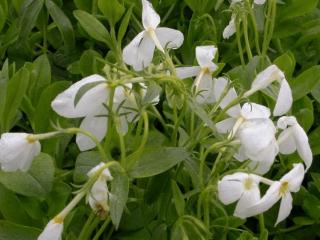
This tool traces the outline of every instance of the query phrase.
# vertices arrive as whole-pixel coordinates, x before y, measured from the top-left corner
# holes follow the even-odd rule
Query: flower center
[[[282,196],[284,196],[288,190],[288,185],[290,184],[286,181],[282,183],[279,189],[279,194]]]
[[[57,216],[53,219],[54,223],[61,224],[63,223],[63,218],[59,216]]]
[[[253,184],[253,180],[251,178],[247,178],[246,180],[245,178],[244,185],[245,190],[250,190],[252,188]]]
[[[36,140],[34,136],[32,135],[28,135],[26,138],[26,141],[27,139],[28,143],[33,144],[35,141],[36,143]]]

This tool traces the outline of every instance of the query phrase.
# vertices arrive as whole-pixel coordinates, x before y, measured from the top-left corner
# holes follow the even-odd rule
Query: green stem
[[[259,225],[260,233],[263,233],[265,229],[264,216],[262,212],[260,215],[259,213]]]
[[[115,88],[111,88],[110,90],[110,94],[108,97],[108,107],[109,113],[108,111],[109,118],[108,116],[107,131],[107,136],[105,137],[104,148],[105,149],[107,150],[108,149],[107,153],[110,158],[111,158],[111,149],[110,147],[112,138],[113,130],[112,132],[113,128],[112,129],[113,125],[113,103],[115,91]]]
[[[107,162],[109,158],[108,157],[104,149],[100,143],[100,141],[90,132],[83,129],[77,128],[69,128],[64,130],[66,133],[75,134],[79,134],[79,133],[84,135],[90,138],[96,145],[100,154],[101,154],[102,160],[103,162]]]
[[[142,140],[138,149],[137,152],[139,152],[139,153],[143,151],[145,144],[147,143],[149,131],[149,122],[148,115],[146,111],[143,111],[142,115],[144,122],[144,128]]]
[[[109,217],[103,224],[95,235],[93,239],[91,240],[99,240],[99,238],[105,230],[107,226],[108,226],[111,221],[111,220]]]
[[[306,226],[307,225],[297,225],[287,228],[278,230],[280,231],[270,232],[269,235],[276,235],[286,233],[297,230]],[[312,225],[311,223],[310,225]]]
[[[95,214],[92,210],[87,220],[80,233],[78,239],[81,240],[86,240],[85,236],[86,237],[87,236],[90,225],[95,217]]]
[[[245,16],[241,19],[243,20],[244,34],[245,44],[248,57],[249,61],[252,59],[252,55],[251,48],[249,40],[248,31],[247,16]]]
[[[164,129],[164,130],[167,134],[168,131],[166,123],[164,119],[161,115],[157,109],[154,105],[151,105],[151,107],[155,115],[162,125]]]
[[[121,158],[120,162],[122,166],[124,166],[126,157],[126,149],[125,144],[124,137],[120,132],[119,134],[120,149],[121,153]]]
[[[267,18],[264,31],[264,35],[262,53],[264,55],[266,55],[273,33],[275,23],[276,13],[276,0],[271,0],[266,2],[268,2],[268,5]]]
[[[249,14],[251,18],[252,23],[255,37],[255,46],[257,51],[259,55],[261,55],[261,51],[259,41],[259,32],[258,32],[256,19],[254,14],[253,9],[251,6],[250,2],[247,0],[246,0],[247,8],[249,12]]]
[[[241,37],[240,29],[240,25],[238,21],[236,24],[236,36],[238,47],[239,54],[241,63],[244,67],[245,63],[243,55],[243,51],[241,43],[241,40],[240,35]]]

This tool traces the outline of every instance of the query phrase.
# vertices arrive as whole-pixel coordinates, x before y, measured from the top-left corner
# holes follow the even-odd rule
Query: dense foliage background
[[[204,206],[213,218],[209,230],[199,220],[192,217],[195,212],[192,196],[202,190],[197,189],[190,191],[197,178],[197,156],[193,157],[184,168],[180,166],[149,178],[136,174],[137,179],[131,183],[129,197],[120,226],[116,231],[110,223],[101,239],[141,240],[152,239],[174,239],[171,233],[182,226],[188,233],[190,239],[199,239],[200,235],[207,239],[246,239],[317,239],[320,235],[320,168],[318,156],[320,152],[320,115],[320,4],[318,0],[278,0],[274,32],[266,55],[258,55],[256,49],[252,49],[254,57],[241,62],[235,37],[224,40],[221,33],[230,20],[229,1],[219,0],[161,0],[152,2],[158,13],[162,16],[161,25],[178,29],[183,32],[185,39],[183,47],[171,53],[175,62],[191,65],[195,62],[194,49],[198,45],[215,44],[219,50],[220,72],[229,76],[239,88],[248,88],[255,74],[271,63],[276,63],[285,73],[293,92],[294,101],[292,113],[307,132],[314,156],[313,165],[306,175],[302,189],[294,196],[294,208],[289,218],[277,226],[273,226],[277,211],[277,206],[265,214],[265,222],[269,236],[265,232],[259,234],[258,221],[253,217],[246,221],[232,216],[232,207],[222,205],[214,193],[204,194]],[[121,56],[121,50],[141,29],[141,4],[138,0],[0,0],[0,59],[1,63],[0,82],[0,132],[30,132],[41,133],[53,130],[52,122],[65,127],[77,125],[80,121],[61,118],[51,109],[50,104],[56,95],[81,78],[96,73],[103,73],[104,62],[115,63]],[[80,153],[71,135],[42,142],[42,154],[37,157],[28,173],[10,173],[0,172],[0,240],[24,240],[35,239],[47,222],[61,210],[71,198],[77,184],[82,184],[86,178],[85,173],[100,161],[97,152]],[[65,222],[65,240],[77,239],[90,213],[84,202]],[[148,144],[152,146],[161,145],[170,145],[168,137],[157,120],[153,120]],[[263,37],[264,6],[255,7],[258,30]],[[284,169],[299,157],[294,153],[278,162]],[[136,148],[134,136],[130,134],[125,138],[128,150]],[[119,158],[118,142],[114,142],[112,153],[115,158]],[[256,101],[272,104],[266,97],[258,96]],[[252,30],[249,41],[254,41]]]

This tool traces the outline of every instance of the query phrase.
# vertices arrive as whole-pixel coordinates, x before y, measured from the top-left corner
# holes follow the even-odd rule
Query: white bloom
[[[99,176],[95,183],[93,185],[90,191],[87,196],[87,201],[92,209],[93,209],[93,211],[102,216],[103,216],[109,211],[109,207],[108,203],[110,195],[107,184],[107,181],[111,181],[113,179],[110,172],[108,168],[105,168]],[[100,163],[100,164],[93,168],[87,175],[91,177],[98,171],[104,167],[105,165],[104,163]]]
[[[225,39],[229,39],[236,31],[236,26],[235,22],[236,18],[234,14],[232,14],[231,19],[229,22],[229,23],[225,28],[223,32],[223,38]]]
[[[214,93],[214,81],[212,78],[212,73],[217,70],[218,66],[212,62],[216,54],[217,50],[216,46],[210,45],[208,46],[200,46],[196,47],[196,58],[199,66],[187,67],[180,67],[176,69],[177,76],[182,79],[197,76],[195,81],[193,85],[195,87],[197,95],[196,97],[196,101],[201,104],[206,103],[213,103],[215,100]]]
[[[108,119],[107,117],[108,111],[103,104],[108,102],[108,100],[110,93],[110,89],[106,80],[106,79],[99,75],[95,74],[85,78],[75,83],[55,98],[51,105],[55,112],[62,116],[69,118],[75,118],[84,117],[79,127],[90,132],[100,141],[106,136],[107,130],[107,123]],[[76,141],[78,146],[81,151],[85,151],[94,148],[96,145],[90,138],[82,134],[77,134]],[[132,88],[132,84],[126,84],[126,87],[119,86],[115,89],[114,100],[114,109],[116,109],[126,98],[125,94],[126,88]],[[92,85],[90,89],[84,93],[77,103],[75,102],[78,91],[83,87],[90,85],[91,83]]]
[[[63,222],[58,222],[54,219],[50,221],[49,222],[46,226],[42,233],[39,235],[38,240],[61,240],[62,238],[63,226]]]
[[[144,30],[137,35],[123,50],[123,59],[125,63],[132,66],[137,72],[148,66],[152,61],[155,48],[156,47],[163,52],[165,47],[174,49],[178,48],[182,45],[184,38],[183,34],[179,31],[173,29],[162,27],[157,27],[160,23],[160,17],[154,10],[150,2],[146,0],[142,0],[142,21]]]
[[[273,123],[269,118],[271,114],[269,109],[267,107],[253,103],[245,103],[242,107],[238,115],[224,120],[215,124],[219,133],[230,133],[229,137],[235,137],[240,140],[240,144],[239,152],[234,156],[240,161],[248,159],[252,160],[251,167],[254,168],[255,172],[262,174],[266,173],[270,168],[274,161],[275,157],[278,153],[278,145],[275,137],[276,129]]]
[[[220,182],[219,180],[218,187],[218,196],[221,202],[225,204],[229,204],[238,201],[234,213],[235,216],[242,217],[242,215],[246,210],[249,207],[257,203],[260,199],[260,192],[259,187],[260,177],[256,175],[252,174],[240,173],[233,173],[235,174],[224,176]]]
[[[275,225],[287,218],[291,211],[292,207],[292,197],[291,192],[298,192],[304,177],[304,169],[303,164],[299,163],[300,164],[295,164],[293,169],[285,175],[278,181],[274,182],[267,191],[265,195],[254,205],[242,213],[245,217],[253,216],[264,212],[268,210],[277,202],[281,199],[280,207],[278,217]]]
[[[290,87],[287,81],[283,72],[275,65],[271,65],[257,75],[254,81],[252,82],[251,89],[245,93],[246,97],[251,95],[257,91],[265,89],[272,86],[270,85],[275,81],[277,81],[280,85],[280,89],[279,89],[275,107],[273,113],[274,116],[279,116],[284,114],[290,110],[293,101],[291,88]]]
[[[277,124],[278,128],[283,129],[281,133],[278,138],[279,148],[280,153],[285,154],[291,154],[297,150],[299,155],[305,163],[307,171],[309,169],[312,163],[313,157],[311,149],[308,141],[308,137],[303,128],[299,124],[294,116],[287,117],[283,116],[278,120]]]
[[[0,159],[1,169],[4,171],[10,172],[19,170],[23,171],[27,171],[30,167],[32,163],[33,158],[39,154],[41,150],[41,146],[39,141],[33,139],[31,134],[23,133],[5,133],[1,135],[0,144]]]

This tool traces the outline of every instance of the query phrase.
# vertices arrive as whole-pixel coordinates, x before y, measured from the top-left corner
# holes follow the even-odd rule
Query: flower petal
[[[90,115],[86,117],[85,117],[82,122],[80,126],[80,128],[90,132],[92,134],[100,141],[105,137],[107,130],[107,123],[108,119],[106,116],[102,116]],[[96,147],[96,144],[88,137],[82,134],[77,134],[76,141],[78,146],[81,151],[86,151],[95,147]],[[107,114],[104,112],[100,112],[100,114]]]
[[[289,127],[281,132],[278,138],[279,150],[280,153],[285,154],[291,154],[296,151],[296,144],[291,127]]]
[[[262,105],[254,103],[245,103],[242,107],[241,112],[241,116],[245,118],[246,119],[258,119],[256,118],[268,119],[270,116],[270,109]]]
[[[232,118],[228,118],[226,119],[221,121],[217,123],[216,122],[216,127],[218,132],[224,134],[229,133],[232,129],[235,123],[236,123],[236,119]]]
[[[152,40],[147,32],[143,31],[138,34],[123,50],[123,59],[125,63],[132,66],[136,71],[140,71],[142,70],[150,64],[152,60],[155,47],[153,40]]]
[[[293,100],[292,96],[292,92],[290,87],[286,79],[282,79],[280,88],[277,99],[275,107],[273,113],[274,116],[280,116],[288,112],[292,105]]]
[[[196,76],[200,73],[201,69],[201,67],[197,66],[194,66],[190,67],[179,67],[175,69],[176,71],[177,76],[181,79],[184,79]]]
[[[217,48],[213,45],[209,45],[207,46],[200,46],[196,47],[196,58],[199,65],[200,66],[203,68],[209,68],[211,71],[212,72],[216,70],[217,68],[216,64],[212,63],[212,61],[214,58],[217,52]]]
[[[248,176],[247,174],[243,173],[236,173],[234,174],[225,176],[222,180],[218,182],[218,196],[221,202],[225,204],[229,204],[236,201],[240,198],[242,194],[244,189],[243,186],[242,179]]]
[[[308,170],[310,167],[312,163],[313,157],[313,155],[309,144],[308,137],[303,128],[298,124],[292,126],[293,131],[297,149],[299,155],[303,160],[304,161],[306,166],[306,170]]]
[[[258,5],[262,5],[267,1],[265,0],[254,0],[254,3]]]
[[[246,209],[247,209],[257,203],[260,199],[260,192],[259,188],[257,184],[253,184],[255,185],[249,190],[244,192],[241,197],[237,204],[233,215],[241,218],[246,218]]]
[[[179,31],[174,29],[164,27],[160,27],[156,29],[155,28],[155,33],[160,43],[163,48],[173,49],[177,49],[178,48],[183,44],[184,38],[183,34]]]
[[[290,193],[286,193],[282,198],[280,205],[279,211],[276,223],[275,222],[275,226],[280,222],[284,220],[284,219],[288,217],[292,209],[292,197]]]
[[[294,168],[292,169],[280,179],[280,182],[288,182],[289,184],[289,188],[290,192],[295,192],[299,191],[300,187],[304,177],[305,171],[304,172],[304,167],[302,163],[298,163],[300,164],[294,164]]]
[[[214,81],[212,78],[211,74],[204,74],[200,80],[199,79],[198,84],[196,87],[197,94],[196,99],[196,101],[200,104],[205,104],[203,103],[209,104],[215,102],[214,91]]]
[[[142,13],[142,21],[144,28],[145,29],[147,30],[149,28],[156,29],[160,22],[160,17],[155,11],[153,8],[152,4],[148,1],[146,0],[142,0],[142,8],[143,6]]]
[[[94,87],[91,89],[81,98],[76,106],[74,104],[77,93],[81,87],[89,83],[97,82],[102,81],[106,81],[104,80],[106,79],[99,75],[96,74],[89,76],[75,83],[63,92],[58,95],[51,104],[51,106],[55,112],[56,112],[60,115],[68,118],[72,118],[83,117],[88,114],[92,111],[92,108],[88,106],[85,99],[83,99],[85,95],[86,95],[91,92],[94,92],[96,87],[100,86],[99,85]],[[84,108],[83,109],[83,104],[81,104],[81,102],[85,102],[86,107]],[[106,92],[105,90],[105,101],[106,99]]]
[[[235,17],[236,16],[232,15],[231,20],[230,20],[228,25],[227,25],[223,31],[223,37],[224,39],[228,39],[233,35],[234,35],[235,32],[236,34],[236,30]]]

